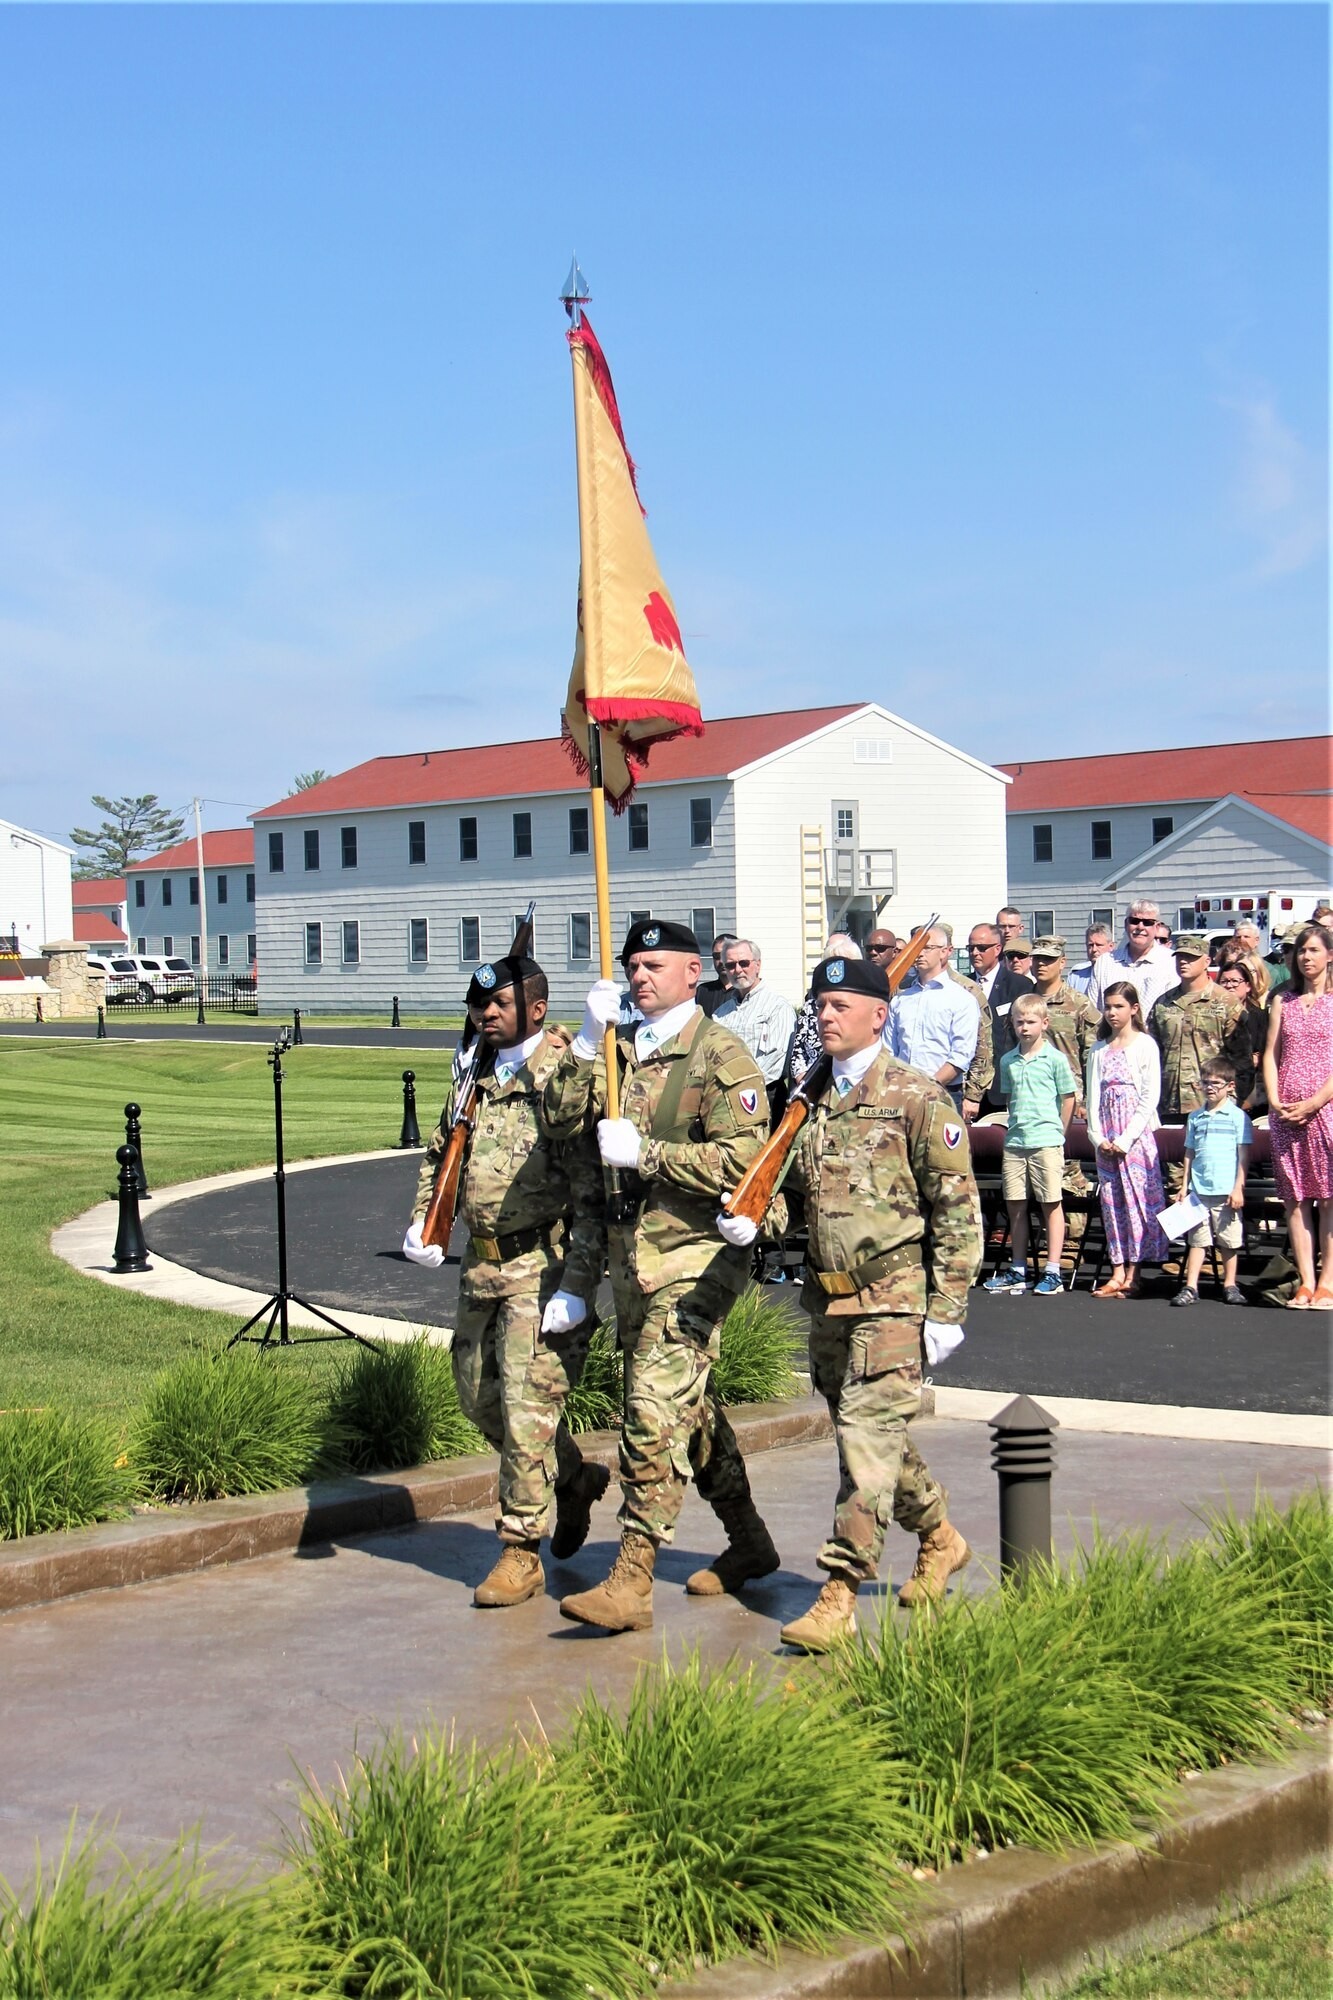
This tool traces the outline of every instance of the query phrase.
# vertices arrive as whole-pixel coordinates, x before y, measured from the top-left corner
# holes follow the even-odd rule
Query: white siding
[[[199,905],[190,901],[189,888],[197,870],[193,864],[162,871],[136,870],[128,874],[126,914],[130,953],[139,953],[139,940],[143,938],[145,954],[156,957],[164,952],[164,937],[170,936],[172,953],[191,958],[191,937],[201,935]],[[250,863],[222,865],[210,864],[205,864],[205,876],[209,971],[219,970],[218,936],[225,934],[231,943],[226,971],[244,973],[248,968],[247,938],[256,932],[256,903],[246,900],[247,876],[253,871]],[[227,879],[227,902],[219,901],[218,876]],[[144,883],[144,906],[137,906],[137,882]],[[171,904],[163,903],[163,883],[171,883]]]
[[[1074,811],[1041,811],[1009,814],[1006,831],[1008,855],[1008,899],[1030,924],[1035,910],[1053,909],[1056,930],[1067,936],[1072,947],[1080,938],[1094,908],[1112,907],[1117,928],[1128,902],[1125,892],[1101,887],[1116,869],[1151,846],[1153,818],[1172,817],[1176,831],[1200,813],[1208,802],[1167,802],[1151,805],[1110,808],[1093,803]],[[1111,859],[1095,861],[1092,856],[1092,821],[1111,820]],[[1033,826],[1052,829],[1052,861],[1040,864],[1033,859]]]
[[[73,934],[72,871],[73,849],[0,819],[0,931],[6,939],[16,934],[21,955],[36,956],[46,943],[70,939]]]
[[[1157,900],[1165,910],[1192,903],[1195,897],[1271,891],[1296,897],[1298,916],[1305,917],[1319,893],[1329,887],[1330,852],[1307,841],[1295,831],[1264,820],[1237,804],[1230,804],[1190,836],[1171,846],[1160,858],[1150,855],[1142,866],[1119,885],[1124,896],[1139,895]]]

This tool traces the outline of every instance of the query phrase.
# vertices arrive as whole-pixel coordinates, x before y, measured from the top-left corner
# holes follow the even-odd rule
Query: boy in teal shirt
[[[1076,1099],[1078,1085],[1066,1057],[1046,1041],[1048,1014],[1045,1002],[1036,994],[1024,994],[1014,1001],[1010,1017],[1018,1045],[1002,1057],[994,1091],[1010,1108],[1004,1147],[1001,1186],[1010,1219],[1011,1269],[997,1272],[985,1287],[989,1293],[1024,1293],[1027,1289],[1028,1203],[1031,1196],[1042,1206],[1046,1236],[1045,1273],[1033,1288],[1037,1296],[1061,1293],[1060,1261],[1064,1244],[1063,1178],[1065,1138]]]
[[[1245,1299],[1236,1282],[1239,1252],[1243,1242],[1244,1189],[1253,1134],[1251,1121],[1235,1100],[1236,1071],[1230,1060],[1218,1056],[1202,1064],[1200,1075],[1205,1099],[1203,1107],[1190,1113],[1186,1124],[1184,1195],[1192,1194],[1208,1213],[1185,1237],[1188,1248],[1182,1288],[1170,1303],[1183,1308],[1198,1302],[1202,1265],[1210,1245],[1222,1251],[1223,1299],[1228,1305],[1245,1305]]]

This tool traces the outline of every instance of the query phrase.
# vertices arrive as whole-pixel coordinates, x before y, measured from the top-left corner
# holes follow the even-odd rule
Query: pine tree
[[[296,774],[293,783],[293,792],[297,793],[310,789],[324,782],[330,774],[322,768],[316,768],[308,772]]]
[[[74,871],[77,880],[98,879],[122,874],[130,862],[158,852],[183,838],[184,818],[161,806],[156,794],[114,799],[94,794],[91,802],[106,816],[96,829],[75,828],[70,836],[73,844],[82,851]]]

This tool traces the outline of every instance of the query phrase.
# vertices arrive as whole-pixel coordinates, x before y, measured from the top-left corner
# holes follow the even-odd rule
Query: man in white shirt
[[[1105,953],[1095,962],[1088,994],[1099,1010],[1103,1010],[1105,989],[1111,984],[1124,979],[1136,987],[1145,1023],[1154,1004],[1168,988],[1176,984],[1175,960],[1171,951],[1156,941],[1156,931],[1161,920],[1158,904],[1149,900],[1138,900],[1131,905],[1125,923],[1125,940],[1113,950]]]
[[[795,1007],[762,981],[762,953],[752,940],[737,937],[727,944],[723,970],[730,989],[719,1003],[712,1017],[733,1032],[749,1049],[766,1084],[771,1089],[781,1078],[796,1021]]]
[[[943,968],[951,949],[951,940],[943,930],[932,929],[921,948],[915,964],[915,979],[893,998],[882,1038],[897,1058],[944,1085],[958,1104],[963,1081],[975,1054],[979,1025],[979,1010],[970,992],[947,977]]]

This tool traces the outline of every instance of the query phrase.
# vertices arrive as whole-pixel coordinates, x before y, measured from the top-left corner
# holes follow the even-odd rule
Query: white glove
[[[758,1233],[758,1224],[746,1217],[720,1212],[716,1219],[716,1225],[719,1233],[728,1244],[738,1248],[748,1248],[754,1241]]]
[[[587,1307],[582,1299],[567,1291],[557,1290],[546,1305],[541,1322],[541,1333],[546,1334],[560,1334],[576,1328],[587,1317]]]
[[[936,1367],[962,1344],[965,1337],[963,1326],[955,1324],[927,1321],[923,1325],[923,1342],[928,1363]]]
[[[597,1130],[599,1151],[603,1162],[615,1168],[626,1169],[638,1168],[641,1151],[641,1137],[634,1125],[626,1118],[598,1120]]]
[[[465,1051],[460,1042],[454,1049],[452,1063],[452,1080],[456,1087],[472,1068],[475,1063],[481,1041],[477,1037]]]
[[[583,1023],[573,1045],[576,1053],[583,1060],[593,1060],[603,1044],[607,1027],[616,1025],[620,1019],[622,996],[620,990],[612,980],[597,980],[586,997]]]
[[[426,1247],[422,1240],[422,1223],[414,1220],[408,1228],[403,1241],[402,1252],[407,1260],[427,1268],[438,1268],[444,1261],[444,1253],[436,1243]]]

